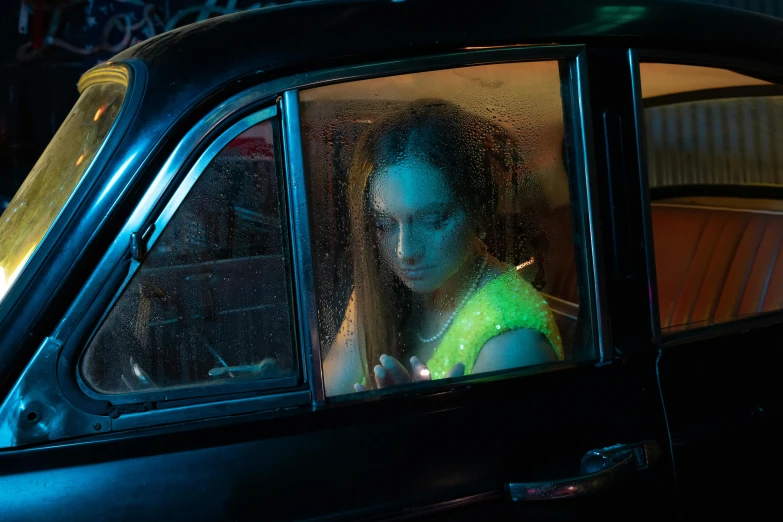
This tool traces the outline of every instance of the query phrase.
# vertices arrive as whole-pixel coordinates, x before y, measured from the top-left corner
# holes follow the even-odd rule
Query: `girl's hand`
[[[374,367],[374,373],[377,389],[385,388],[400,384],[407,384],[413,382],[431,381],[430,373],[426,366],[419,358],[415,356],[410,359],[412,371],[411,373],[398,361],[393,357],[384,354],[380,358],[380,364]],[[446,378],[457,377],[464,375],[465,367],[464,363],[459,362],[453,366]],[[367,388],[358,383],[353,386],[357,392],[366,391]]]
[[[430,372],[424,363],[422,363],[418,357],[415,356],[411,358],[411,365],[414,375],[414,382],[428,381],[431,380]],[[457,362],[451,369],[445,378],[450,378],[463,376],[465,373],[465,364],[461,362]]]

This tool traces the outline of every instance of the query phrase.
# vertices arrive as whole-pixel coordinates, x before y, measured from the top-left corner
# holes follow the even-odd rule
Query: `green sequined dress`
[[[465,364],[465,375],[470,375],[483,345],[493,337],[515,329],[528,328],[542,333],[550,343],[559,361],[564,359],[562,342],[559,331],[549,307],[543,297],[510,266],[507,271],[485,284],[469,299],[458,313],[430,360],[426,363],[433,379],[444,378],[456,363],[461,362]]]

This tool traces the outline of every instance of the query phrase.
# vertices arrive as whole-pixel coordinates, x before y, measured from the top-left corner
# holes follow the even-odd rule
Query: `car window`
[[[779,85],[724,69],[696,66],[653,63],[641,63],[640,68],[644,113],[647,165],[652,207],[652,219],[660,322],[663,333],[690,329],[783,309],[783,154],[783,91]]]
[[[433,380],[594,356],[591,346],[585,344],[579,327],[591,321],[585,307],[579,307],[579,284],[574,254],[563,98],[559,60],[478,66],[401,75],[324,86],[300,92],[301,113],[324,382],[328,396],[424,380]]]
[[[79,363],[82,379],[94,392],[114,394],[249,380],[265,380],[295,376],[298,372],[292,326],[292,299],[284,193],[271,122],[265,121],[247,129],[228,143],[205,168],[103,320]]]
[[[5,296],[35,250],[40,244],[73,193],[109,135],[125,99],[127,83],[101,82],[91,84],[85,88],[77,102],[5,210],[0,218],[0,301]]]

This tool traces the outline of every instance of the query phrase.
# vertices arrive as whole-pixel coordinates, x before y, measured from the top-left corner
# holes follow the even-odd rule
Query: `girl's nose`
[[[410,226],[400,225],[397,248],[397,256],[403,263],[413,265],[420,259],[423,249],[420,241],[413,234]]]

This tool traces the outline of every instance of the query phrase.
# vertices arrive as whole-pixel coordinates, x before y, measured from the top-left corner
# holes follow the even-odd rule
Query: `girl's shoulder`
[[[502,295],[520,296],[511,302],[518,302],[522,296],[526,297],[525,301],[541,302],[545,303],[540,293],[526,280],[522,276],[513,265],[494,260],[496,262],[488,264],[489,269],[485,275],[472,301],[474,306],[489,306],[502,304],[506,302],[495,300]]]

